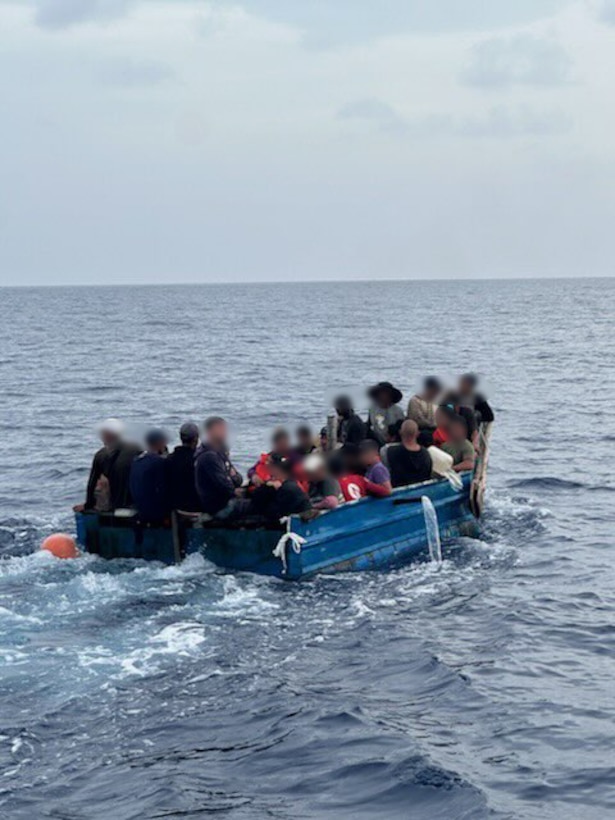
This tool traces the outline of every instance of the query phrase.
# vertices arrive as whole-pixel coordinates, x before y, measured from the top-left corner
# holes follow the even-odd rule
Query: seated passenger
[[[367,430],[365,422],[355,413],[352,401],[349,396],[342,395],[336,398],[334,405],[338,418],[338,426],[337,435],[339,444],[358,444],[365,439]]]
[[[494,414],[484,395],[477,392],[479,381],[478,376],[472,373],[466,373],[459,378],[458,388],[459,402],[461,406],[470,408],[474,410],[478,416],[477,421],[486,423],[494,421]]]
[[[432,443],[436,446],[440,446],[448,440],[449,434],[448,429],[450,421],[456,414],[453,408],[446,405],[441,405],[436,408],[435,414],[436,428],[432,437]]]
[[[461,404],[462,400],[458,392],[450,391],[445,398],[445,403],[455,414],[463,417],[466,422],[468,430],[468,439],[476,445],[478,442],[478,423],[476,411],[472,408]]]
[[[360,456],[363,468],[365,470],[364,481],[365,490],[368,495],[376,497],[385,497],[391,494],[392,488],[391,478],[389,470],[383,463],[381,459],[378,444],[376,441],[369,439],[362,442],[360,446]]]
[[[314,437],[311,428],[307,425],[300,425],[296,430],[296,444],[293,450],[293,461],[298,461],[302,460],[316,450],[316,446],[314,442]]]
[[[250,483],[253,487],[258,487],[270,480],[271,476],[269,469],[269,462],[272,456],[289,457],[293,456],[289,432],[284,428],[280,428],[275,429],[272,435],[272,448],[270,452],[261,454],[260,458],[253,467],[249,469],[248,476]]]
[[[328,431],[327,427],[323,427],[320,431],[319,436],[318,445],[315,452],[322,454],[326,454],[329,450],[329,446]]]
[[[367,495],[363,471],[360,461],[360,453],[359,446],[348,443],[331,455],[328,461],[331,476],[338,481],[344,501],[348,502],[356,500]]]
[[[291,460],[274,454],[271,458],[269,466],[271,478],[267,483],[257,488],[252,495],[248,514],[262,516],[268,521],[278,522],[281,518],[291,515],[305,513],[313,508],[307,495],[299,486],[293,477],[293,464]]]
[[[408,404],[407,417],[415,421],[419,427],[419,431],[426,431],[433,432],[436,428],[435,414],[438,403],[438,398],[442,392],[442,384],[436,377],[430,376],[425,379],[422,392],[413,396]]]
[[[166,462],[170,494],[171,509],[187,512],[200,512],[200,500],[196,489],[195,468],[195,455],[199,442],[199,430],[196,424],[188,422],[182,425],[180,429],[180,438],[181,444],[167,457]]]
[[[112,510],[130,507],[133,502],[130,489],[130,479],[133,461],[143,452],[141,447],[126,440],[123,431],[119,436],[117,441],[110,449],[108,458],[105,467],[105,475],[108,481],[109,499],[109,505]]]
[[[344,502],[339,482],[328,474],[326,460],[320,454],[313,454],[305,460],[304,467],[308,482],[308,495],[314,509],[323,511],[334,509]]]
[[[374,438],[382,448],[387,442],[387,432],[390,426],[404,419],[404,413],[399,404],[403,397],[402,393],[389,382],[381,382],[369,389],[368,396],[372,401],[372,405],[369,411],[368,432],[369,437]]]
[[[418,425],[412,420],[406,420],[403,424],[401,430],[402,443],[398,445],[392,445],[387,448],[387,458],[393,487],[401,487],[426,481],[431,478],[432,466],[431,458],[427,449],[420,445],[417,440],[419,432]]]
[[[464,418],[460,416],[455,416],[449,423],[449,435],[448,440],[441,445],[441,449],[453,457],[453,470],[457,472],[461,472],[474,469],[476,456],[474,447],[467,437],[467,424]]]
[[[130,473],[130,493],[139,518],[143,523],[156,524],[162,524],[169,516],[171,509],[166,461],[162,454],[165,452],[168,440],[166,434],[161,429],[151,429],[146,436],[146,450],[133,461]]]
[[[235,499],[243,500],[243,493],[241,489],[242,480],[241,476],[231,463],[227,443],[228,429],[226,421],[219,417],[209,417],[205,423],[206,442],[198,448],[195,458],[195,476],[197,492],[199,497],[201,511],[213,516],[219,513]]]

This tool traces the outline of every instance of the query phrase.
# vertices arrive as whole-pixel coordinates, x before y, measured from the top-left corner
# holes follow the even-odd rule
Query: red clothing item
[[[339,482],[345,501],[353,501],[358,499],[367,495],[366,482],[364,476],[352,474],[343,477],[339,479]]]
[[[433,435],[433,442],[437,447],[449,440],[449,437],[445,430],[441,428],[437,428]]]

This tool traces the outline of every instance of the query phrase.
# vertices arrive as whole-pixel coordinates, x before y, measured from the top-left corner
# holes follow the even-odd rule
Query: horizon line
[[[261,285],[346,284],[367,283],[388,284],[410,282],[450,283],[455,282],[475,283],[479,282],[552,281],[572,280],[577,281],[586,281],[615,278],[612,274],[600,274],[589,276],[583,276],[571,274],[563,274],[555,276],[520,275],[496,277],[490,276],[454,277],[419,277],[375,279],[371,278],[301,279],[291,281],[283,279],[268,279],[217,281],[186,281],[176,282],[172,281],[154,282],[111,282],[107,283],[87,282],[70,283],[66,282],[47,283],[1,284],[0,289],[24,289],[81,288],[126,288],[149,287],[192,287]]]

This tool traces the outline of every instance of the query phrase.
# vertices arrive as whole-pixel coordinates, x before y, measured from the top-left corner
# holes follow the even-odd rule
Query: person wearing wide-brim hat
[[[375,439],[382,447],[388,442],[388,434],[389,428],[404,420],[405,416],[403,411],[399,404],[403,397],[402,392],[389,382],[380,382],[367,390],[367,395],[373,401],[370,408],[368,421],[370,437]]]

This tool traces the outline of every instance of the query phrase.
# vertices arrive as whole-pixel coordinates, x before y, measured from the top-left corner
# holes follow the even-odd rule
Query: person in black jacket
[[[180,429],[180,438],[181,444],[175,448],[165,461],[168,477],[171,509],[187,512],[199,512],[201,508],[196,486],[195,469],[195,455],[199,442],[199,427],[195,424],[189,422],[182,425]]]
[[[197,450],[195,458],[195,473],[196,487],[200,502],[200,510],[212,516],[232,512],[233,501],[244,501],[241,490],[242,478],[230,461],[227,443],[228,429],[226,421],[219,417],[209,417],[205,423],[206,442]]]
[[[117,419],[113,418],[109,418],[102,423],[99,428],[99,436],[103,445],[95,454],[93,460],[87,485],[86,498],[84,508],[88,510],[93,510],[96,506],[96,488],[99,480],[107,475],[107,467],[110,455],[116,447],[120,445],[121,437],[123,433],[123,424]]]
[[[472,373],[466,373],[460,377],[458,385],[459,405],[470,408],[475,411],[478,423],[488,423],[494,421],[494,415],[493,411],[484,395],[477,392],[479,384],[479,379],[477,375]]]
[[[260,516],[270,523],[278,523],[281,518],[291,515],[309,512],[313,508],[307,495],[299,486],[293,477],[293,461],[289,458],[273,455],[268,466],[272,477],[268,482],[255,490],[252,496],[248,514]]]
[[[169,497],[168,475],[166,468],[166,460],[163,455],[166,450],[168,439],[163,430],[153,429],[146,434],[146,450],[133,460],[130,475],[130,492],[140,520],[144,523],[155,524],[161,524],[168,518],[171,508]]]
[[[359,416],[354,412],[353,403],[349,396],[340,396],[335,400],[334,407],[338,416],[338,443],[342,444],[360,444],[367,436],[367,426]]]

